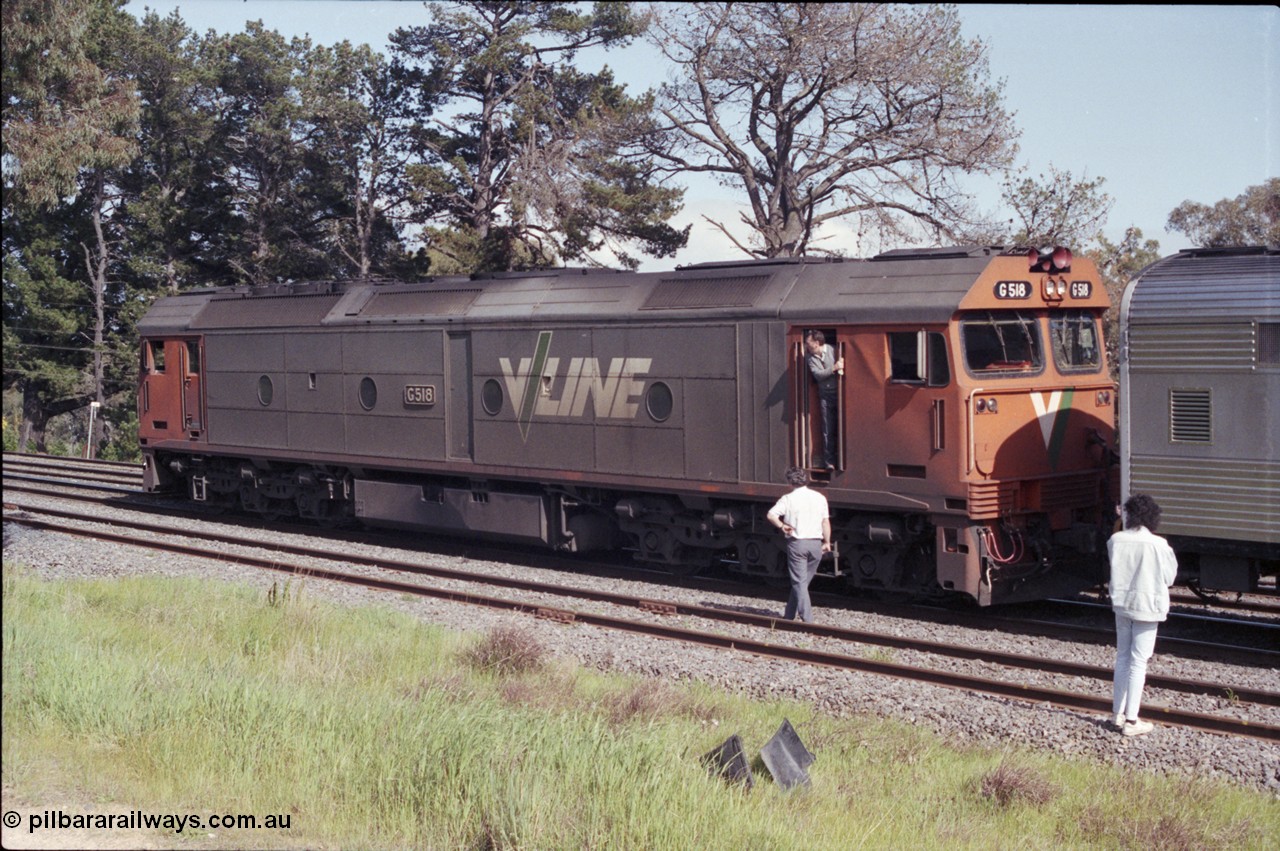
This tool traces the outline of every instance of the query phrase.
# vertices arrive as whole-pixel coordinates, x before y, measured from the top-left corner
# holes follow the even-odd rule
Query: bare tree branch
[[[708,173],[742,190],[754,233],[749,253],[765,257],[802,254],[821,225],[843,217],[863,217],[883,232],[904,235],[914,227],[945,234],[965,222],[970,201],[956,183],[961,174],[1000,172],[1014,156],[1016,131],[1002,104],[1002,83],[989,82],[984,44],[963,39],[954,7],[835,3],[698,3],[655,6],[652,40],[682,75],[660,91],[660,113],[665,122],[650,148],[669,173]]]

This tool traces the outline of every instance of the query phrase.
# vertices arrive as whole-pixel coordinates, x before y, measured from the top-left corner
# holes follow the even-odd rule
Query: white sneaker
[[[1133,720],[1125,723],[1122,733],[1125,736],[1137,736],[1144,735],[1150,732],[1154,729],[1154,725],[1150,722],[1139,720]]]
[[[1125,721],[1125,717],[1123,713],[1117,713],[1114,717],[1114,726],[1121,731],[1124,727]]]

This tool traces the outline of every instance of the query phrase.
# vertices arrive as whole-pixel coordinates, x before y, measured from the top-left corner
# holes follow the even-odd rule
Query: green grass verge
[[[448,633],[386,608],[330,606],[291,582],[268,593],[210,581],[129,578],[107,581],[42,581],[6,564],[3,588],[3,781],[26,801],[106,802],[150,812],[276,814],[289,817],[289,830],[223,833],[219,839],[259,847],[380,848],[677,849],[1270,847],[1280,832],[1280,803],[1272,796],[1199,780],[1162,778],[1028,752],[953,748],[924,730],[879,719],[830,719],[800,705],[759,703],[704,688],[606,676],[552,660],[528,634],[517,630],[482,636]],[[787,794],[773,784],[756,755],[786,716],[816,756],[811,786]],[[736,731],[755,760],[756,787],[749,791],[711,776],[699,758]],[[200,846],[190,834],[172,839]]]

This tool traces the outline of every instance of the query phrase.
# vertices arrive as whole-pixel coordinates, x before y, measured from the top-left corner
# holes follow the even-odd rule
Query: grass
[[[600,675],[553,659],[528,633],[515,628],[478,636],[447,633],[389,609],[336,607],[314,599],[298,581],[265,593],[215,582],[186,580],[40,581],[6,564],[4,576],[3,781],[26,801],[106,802],[151,812],[275,814],[289,817],[289,830],[223,832],[216,841],[255,847],[487,849],[701,849],[1269,847],[1280,832],[1280,805],[1274,797],[1200,780],[1163,778],[1029,752],[954,749],[922,729],[874,718],[831,719],[795,704],[761,704],[700,687]],[[772,784],[757,754],[786,716],[816,757],[810,787],[786,793]],[[742,735],[757,783],[751,791],[715,778],[700,758],[734,732]],[[189,834],[171,838],[190,848],[210,847]]]

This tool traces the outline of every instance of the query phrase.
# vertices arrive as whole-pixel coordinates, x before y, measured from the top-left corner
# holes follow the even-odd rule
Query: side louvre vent
[[[1210,443],[1212,439],[1212,409],[1210,389],[1170,389],[1170,439],[1174,442]]]
[[[1257,351],[1256,360],[1259,365],[1280,365],[1280,323],[1259,323],[1257,329]]]

